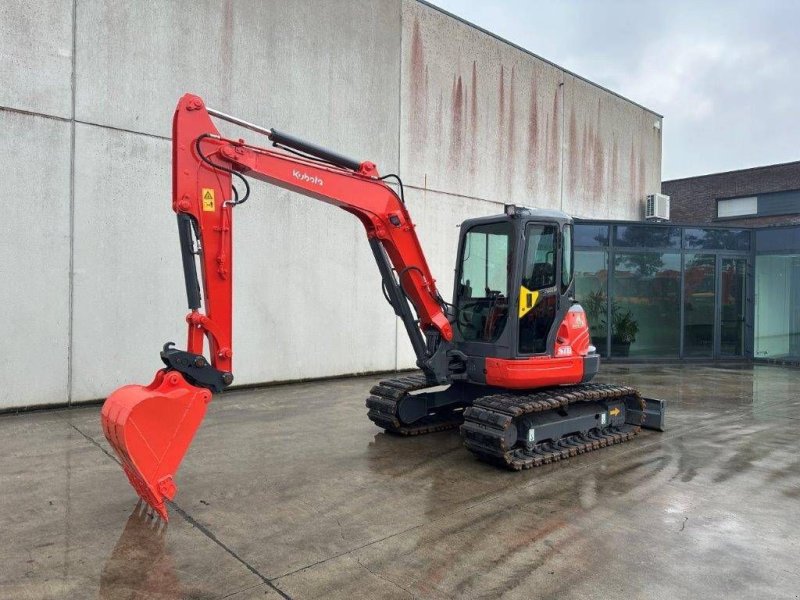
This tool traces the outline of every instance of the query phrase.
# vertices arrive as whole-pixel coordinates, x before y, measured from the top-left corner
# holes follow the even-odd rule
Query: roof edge
[[[702,178],[733,174],[736,173],[743,173],[792,165],[800,165],[800,160],[759,166],[743,168],[704,174],[672,179],[662,181],[662,185],[664,184]]]
[[[578,79],[644,110],[662,119],[666,118],[663,115],[616,92],[584,77],[517,44],[506,39],[497,34],[477,25],[434,4],[427,0],[414,0],[418,3],[433,9],[505,44],[524,53],[560,70],[565,73]]]

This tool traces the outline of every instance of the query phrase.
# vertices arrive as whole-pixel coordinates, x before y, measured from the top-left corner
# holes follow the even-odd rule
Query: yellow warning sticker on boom
[[[202,202],[202,210],[205,212],[213,212],[215,209],[215,190],[212,188],[202,188],[202,192],[201,196]]]
[[[535,305],[539,296],[539,291],[532,291],[523,286],[520,287],[519,304],[519,318],[521,318],[531,310]]]

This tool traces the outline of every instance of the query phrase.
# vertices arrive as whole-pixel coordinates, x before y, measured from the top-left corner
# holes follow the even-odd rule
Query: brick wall
[[[794,162],[662,182],[662,193],[670,195],[670,220],[678,224],[698,224],[743,225],[748,227],[790,224],[800,224],[800,213],[791,215],[756,217],[720,220],[716,218],[716,199],[755,195],[765,193],[800,189],[800,161]]]

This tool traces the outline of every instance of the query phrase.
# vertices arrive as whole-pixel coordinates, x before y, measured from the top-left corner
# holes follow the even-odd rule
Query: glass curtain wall
[[[684,288],[683,299],[684,321],[684,356],[712,358],[713,353],[715,326],[716,271],[716,258],[714,254],[696,253],[686,253],[684,259]]]
[[[577,251],[575,257],[575,293],[586,313],[589,325],[592,342],[601,356],[607,356],[606,338],[607,334],[607,320],[608,292],[607,288],[608,276],[608,252],[601,250],[596,251]]]
[[[720,270],[720,354],[727,356],[742,356],[745,342],[746,314],[746,272],[747,258],[721,257]]]
[[[678,355],[680,336],[680,253],[641,252],[637,253],[616,252],[614,261],[613,294],[611,305],[611,355],[619,357],[635,356],[674,357]]]
[[[755,358],[800,361],[800,228],[773,228],[756,232],[754,354]]]
[[[647,224],[580,222],[575,227],[576,262],[576,297],[587,312],[593,342],[603,356],[654,358],[741,356],[745,353],[747,330],[747,271],[751,245],[751,231],[742,229],[694,228]]]

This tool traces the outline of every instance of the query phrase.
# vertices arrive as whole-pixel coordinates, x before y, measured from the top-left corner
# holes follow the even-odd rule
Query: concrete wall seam
[[[77,0],[73,0],[72,4],[71,19],[72,42],[71,51],[71,67],[70,86],[71,90],[70,149],[69,153],[70,165],[69,214],[69,291],[68,308],[69,312],[67,340],[67,404],[72,405],[73,349],[74,285],[74,240],[75,222],[74,218],[75,196],[75,119],[76,83],[76,55],[77,33]]]

